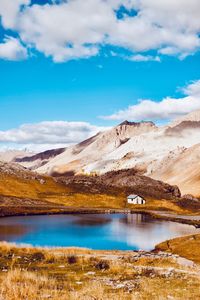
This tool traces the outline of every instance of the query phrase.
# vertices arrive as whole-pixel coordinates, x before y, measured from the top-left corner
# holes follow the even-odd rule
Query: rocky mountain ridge
[[[197,187],[199,183],[200,174],[197,168],[198,164],[198,156],[194,146],[200,144],[200,110],[180,118],[168,125],[159,127],[151,122],[131,122],[125,121],[109,130],[98,134],[78,144],[65,149],[61,149],[44,152],[28,158],[17,159],[18,163],[41,174],[57,175],[61,176],[68,173],[91,175],[97,174],[101,175],[111,171],[116,171],[126,169],[134,169],[144,175],[167,182],[171,184],[180,186],[183,193],[191,193],[192,190],[195,196],[200,196],[200,191]],[[173,176],[170,175],[169,166],[176,162],[178,166],[173,168]],[[185,170],[185,165],[191,170],[186,177]],[[190,160],[186,158],[185,152],[186,150],[192,162],[195,161],[196,163],[190,163]],[[187,184],[184,180],[187,176]],[[189,166],[192,165],[192,170]],[[178,163],[180,157],[180,163]]]

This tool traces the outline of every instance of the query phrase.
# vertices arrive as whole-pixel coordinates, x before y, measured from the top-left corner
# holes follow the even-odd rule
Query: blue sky
[[[107,0],[106,4],[101,0],[71,1],[50,1],[46,6],[43,1],[16,0],[15,4],[10,0],[3,0],[0,4],[1,27],[0,32],[0,109],[1,113],[0,126],[0,139],[1,145],[17,144],[21,147],[38,142],[25,137],[28,133],[18,129],[25,124],[38,124],[42,122],[58,121],[71,122],[85,122],[89,127],[83,135],[79,135],[80,139],[85,138],[100,129],[118,124],[125,119],[132,121],[147,120],[151,119],[158,123],[164,123],[180,115],[188,113],[200,107],[196,100],[200,92],[200,44],[199,40],[200,28],[200,21],[197,26],[194,13],[200,13],[200,7],[197,1],[193,0],[190,4],[183,0],[173,4],[163,1],[163,5],[154,5],[153,1],[140,0],[136,6],[135,1],[118,1]],[[44,140],[44,145],[60,145],[59,138],[55,141],[54,137],[51,143],[51,132],[48,139]],[[173,26],[161,17],[168,14],[175,19]],[[192,92],[183,92],[183,88],[192,85]],[[94,15],[94,19],[88,20],[83,14],[88,10],[88,16]],[[180,11],[181,15],[187,16],[181,22],[177,15]],[[63,144],[73,143],[73,139],[66,138]],[[99,9],[99,15],[93,7],[94,1]],[[62,17],[65,23],[61,29],[59,21]],[[148,11],[155,15],[153,20],[149,16]],[[144,25],[148,21],[150,25],[144,29]],[[169,96],[169,102],[165,103],[165,98]],[[145,98],[150,102],[141,103]],[[40,137],[38,144],[43,145]],[[8,2],[14,6],[11,10]],[[77,17],[76,22],[72,23],[66,23],[71,22]],[[75,137],[74,142],[80,140]],[[23,139],[18,137],[24,134]],[[155,22],[159,25],[156,29]],[[52,21],[54,17],[55,27]]]
[[[0,96],[1,121],[0,125],[2,130],[8,129],[18,126],[23,123],[37,122],[49,120],[86,121],[100,125],[110,125],[117,124],[117,121],[106,121],[97,117],[101,115],[108,115],[123,108],[136,103],[137,99],[148,98],[158,101],[167,96],[174,96],[178,97],[181,94],[177,87],[183,87],[191,81],[200,78],[200,55],[198,52],[196,55],[187,57],[183,62],[173,57],[166,57],[160,62],[134,62],[123,59],[119,57],[105,57],[101,56],[93,58],[78,60],[56,64],[40,55],[24,61],[16,62],[0,61],[0,79],[1,83]]]

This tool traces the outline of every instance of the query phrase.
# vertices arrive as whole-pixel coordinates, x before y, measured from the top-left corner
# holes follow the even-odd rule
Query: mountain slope
[[[194,157],[196,157],[196,152],[194,146],[200,144],[200,110],[178,119],[167,126],[157,127],[151,122],[144,122],[136,123],[126,121],[107,131],[98,133],[98,134],[76,145],[70,147],[46,159],[42,153],[37,156],[28,159],[29,161],[18,160],[19,163],[30,168],[35,168],[38,173],[57,176],[65,174],[102,174],[111,171],[133,168],[142,174],[174,184],[180,185],[182,193],[189,192],[200,196],[198,188],[194,188],[199,182],[198,175],[192,176],[192,169],[195,168],[195,164],[191,167],[189,161],[183,153],[187,148],[191,156],[194,150]],[[173,168],[173,175],[170,179],[169,165],[173,162],[179,161],[179,156],[181,163]],[[186,167],[191,170],[185,176],[186,180],[180,178],[181,168],[184,172]],[[40,156],[39,164],[34,158]],[[194,158],[197,162],[198,166],[198,159]]]
[[[37,169],[38,172],[43,173],[56,174],[54,173],[62,174],[72,170],[79,174],[83,169],[87,173],[86,167],[91,163],[103,160],[105,155],[117,149],[123,145],[127,144],[132,137],[136,137],[141,135],[141,134],[157,130],[157,128],[152,122],[148,122],[136,123],[126,121],[115,127],[110,130],[100,133],[90,139],[79,144],[66,149],[67,150],[50,161],[45,165]],[[90,171],[96,171],[95,169]]]
[[[33,153],[31,152],[20,150],[5,150],[0,152],[0,161],[5,162],[9,162],[14,161],[19,158],[19,159],[24,157],[28,157],[33,155]]]
[[[76,173],[93,173],[102,174],[110,171],[123,169],[134,168],[150,176],[153,171],[157,166],[169,153],[174,151],[176,152],[183,148],[188,148],[200,142],[200,121],[184,121],[175,126],[157,127],[152,123],[148,122],[138,123],[131,123],[126,121],[110,130],[99,134],[92,138],[77,145],[71,147],[67,149],[62,153],[51,159],[45,164],[36,169],[38,173],[58,174],[64,174],[72,171]]]
[[[56,196],[65,192],[66,192],[66,188],[60,184],[56,183],[53,179],[48,176],[42,176],[36,173],[30,171],[24,168],[16,163],[6,163],[0,162],[0,197],[6,196],[11,197],[16,197],[22,199],[32,199],[39,200],[38,205],[39,205],[41,200],[46,200],[46,195],[50,194],[51,195],[55,195],[53,202],[57,202],[56,200]],[[26,201],[24,201],[24,205],[26,205]]]
[[[199,122],[200,120],[200,110],[195,110],[197,111],[194,111],[188,114],[176,119],[176,120],[172,122],[171,126],[173,127],[178,125],[179,124],[184,121],[190,121]]]
[[[174,153],[169,156],[164,158],[151,175],[152,178],[162,180],[171,184],[177,184],[181,190],[182,194],[192,194],[196,196],[200,196],[200,144],[191,147],[187,149],[182,149],[181,153]]]
[[[33,155],[17,157],[14,158],[13,161],[16,162],[25,167],[27,167],[31,170],[32,170],[36,169],[45,164],[51,159],[62,153],[67,149],[63,148],[57,148],[59,149],[55,149],[49,150],[39,153]]]
[[[200,110],[196,111],[191,113],[174,121],[165,131],[166,135],[172,137],[176,137],[178,142],[182,139],[186,139],[187,143],[178,146],[182,146],[171,151],[160,161],[155,164],[151,170],[150,176],[155,179],[159,179],[167,182],[170,184],[177,184],[181,190],[182,194],[192,194],[197,197],[200,197],[200,130]]]

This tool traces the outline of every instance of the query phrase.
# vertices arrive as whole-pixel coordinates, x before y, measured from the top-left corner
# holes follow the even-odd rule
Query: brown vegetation
[[[159,210],[174,211],[177,213],[188,213],[200,211],[200,201],[194,199],[194,201],[180,198],[180,192],[176,186],[171,186],[162,182],[154,180],[144,176],[138,175],[134,169],[114,172],[110,172],[101,176],[86,176],[82,175],[59,177],[41,176],[22,167],[15,164],[0,164],[0,216],[10,215],[35,214],[76,212],[84,210],[99,210],[103,212],[108,209],[124,209],[145,211],[154,210]],[[129,193],[135,193],[145,197],[146,201],[145,205],[134,205],[127,204],[126,198]]]
[[[147,300],[154,299],[199,299],[200,295],[200,278],[196,268],[190,268],[179,264],[174,257],[165,257],[158,254],[141,257],[136,253],[129,251],[93,251],[88,249],[70,248],[60,248],[50,249],[19,247],[5,243],[0,243],[0,299],[9,300],[36,300],[51,299],[55,300],[60,299],[86,300],[121,299]]]

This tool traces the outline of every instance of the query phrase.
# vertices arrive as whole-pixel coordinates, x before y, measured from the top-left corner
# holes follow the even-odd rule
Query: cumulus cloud
[[[138,55],[135,55],[131,56],[125,58],[131,61],[140,62],[154,61],[159,62],[161,61],[161,60],[159,56],[155,56],[154,58],[154,56],[146,55],[136,54]]]
[[[199,36],[200,32],[200,0],[164,0],[160,1],[150,0],[80,0],[54,1],[41,5],[36,4],[30,5],[30,0],[1,0],[0,5],[0,13],[1,14],[3,27],[17,32],[24,43],[48,56],[52,57],[54,61],[59,62],[77,58],[86,58],[98,54],[102,46],[109,45],[125,48],[132,52],[137,60],[137,55],[143,55],[144,51],[155,50],[161,55],[177,55],[182,59],[186,56],[199,50],[200,46],[200,40]],[[119,10],[124,9],[119,19]]]
[[[79,0],[75,0],[62,3],[58,5],[35,5],[28,8],[21,13],[18,20],[18,25],[17,29],[20,33],[22,40],[28,44],[33,45],[38,50],[42,52],[47,56],[52,56],[55,62],[60,62],[81,57],[86,58],[92,56],[97,55],[99,51],[99,47],[104,41],[105,36],[107,33],[107,28],[114,25],[114,17],[113,10],[109,8],[105,1],[97,0],[89,0],[85,1]]]
[[[176,117],[184,115],[200,108],[200,79],[190,84],[182,89],[183,93],[184,94],[182,98],[175,98],[167,97],[159,102],[154,101],[148,99],[140,100],[134,105],[132,105],[125,109],[119,111],[109,116],[100,117],[107,120],[123,120],[127,119],[136,121],[147,120],[156,120],[158,121],[163,120],[167,120],[176,118]]]
[[[0,131],[0,144],[5,147],[5,145],[12,145],[13,148],[28,148],[34,150],[37,148],[37,150],[41,150],[60,147],[65,147],[82,141],[96,134],[97,132],[102,131],[107,129],[107,127],[94,126],[89,123],[85,122],[77,122],[55,121],[44,121],[44,122],[29,124],[24,124],[16,128],[4,131]]]
[[[17,25],[16,23],[18,20],[18,15],[22,6],[27,6],[30,2],[30,0],[1,0],[0,3],[0,15],[2,18],[2,23],[5,28],[13,28]]]
[[[21,60],[27,58],[27,50],[20,42],[17,38],[7,37],[6,37],[3,42],[4,43],[0,43],[0,58],[9,60],[13,60],[13,61],[17,60]]]

